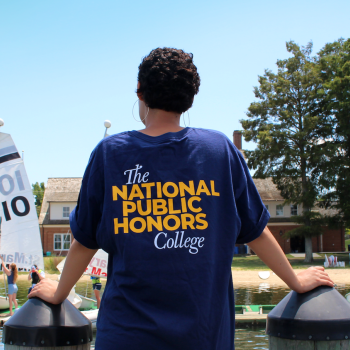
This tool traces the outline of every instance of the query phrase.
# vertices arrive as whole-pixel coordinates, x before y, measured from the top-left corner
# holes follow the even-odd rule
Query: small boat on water
[[[83,296],[79,294],[76,295],[79,296],[82,301],[82,302],[79,308],[81,310],[90,310],[94,308],[96,306],[97,302],[96,300]]]
[[[350,301],[350,293],[347,293],[345,296],[346,299],[349,303]]]
[[[92,328],[95,329],[96,329],[96,325],[98,314],[99,309],[91,309],[93,310],[81,311],[82,314],[90,320],[92,324]]]
[[[78,309],[80,308],[82,303],[82,299],[79,297],[80,296],[74,293],[76,292],[72,291],[71,292],[68,296],[67,299]]]
[[[37,265],[39,269],[44,269],[43,253],[40,235],[38,219],[35,207],[31,184],[28,179],[23,160],[20,156],[15,144],[10,134],[0,132],[0,172],[1,182],[0,201],[2,204],[2,211],[0,221],[0,253],[5,264],[15,263],[20,271],[29,271],[32,265]],[[4,279],[5,295],[0,296],[0,310],[9,309],[9,302],[6,287],[6,276],[4,275]],[[2,120],[0,126],[3,126]]]
[[[9,309],[9,301],[8,297],[2,296],[0,296],[0,310],[4,310]],[[17,300],[18,302],[18,299]]]
[[[93,276],[101,278],[107,278],[107,267],[108,255],[104,250],[99,249],[91,260],[84,274],[84,275]],[[98,315],[98,310],[96,306],[97,301],[93,299],[83,295],[79,294],[75,294],[75,290],[74,292],[76,297],[80,298],[82,302],[79,306],[76,306],[82,313],[85,316],[91,321],[93,329],[95,329]],[[65,262],[65,258],[56,267],[62,274]]]

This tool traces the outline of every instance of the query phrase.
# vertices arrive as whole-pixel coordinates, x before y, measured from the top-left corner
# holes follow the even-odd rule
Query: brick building
[[[299,225],[291,220],[291,216],[301,214],[302,210],[302,205],[283,205],[284,200],[276,186],[273,182],[271,177],[266,179],[254,179],[255,184],[261,197],[271,216],[268,227],[282,248],[285,253],[298,252],[305,252],[304,239],[297,237],[287,239],[283,238],[283,234],[295,228]],[[338,252],[345,251],[345,245],[344,228],[334,229],[330,229],[324,226],[322,235],[312,238],[313,246],[313,252]],[[242,142],[242,136],[240,131],[234,131],[233,138],[235,146],[244,153],[241,148]],[[313,209],[329,216],[335,215],[335,211],[330,209],[326,210],[318,208]]]
[[[44,254],[49,251],[56,255],[66,255],[72,242],[72,236],[69,223],[69,215],[70,213],[76,205],[81,185],[82,178],[49,178],[46,187],[40,214],[39,219],[39,224]]]
[[[66,255],[69,249],[72,239],[69,223],[69,214],[76,205],[80,189],[82,178],[49,178],[47,184],[43,200],[39,221],[42,242],[44,253],[49,251],[57,255]],[[283,239],[283,234],[298,226],[291,220],[291,216],[300,214],[302,209],[301,205],[283,205],[283,199],[276,187],[273,183],[271,178],[267,179],[254,179],[254,182],[264,203],[269,211],[271,216],[268,226],[285,253],[304,251],[304,243],[303,239],[297,237],[289,239]],[[345,251],[345,241],[343,228],[332,230],[325,227],[322,235],[313,238],[313,252],[336,252]],[[237,148],[241,150],[242,138],[240,131],[235,131],[233,139]],[[330,210],[326,211],[330,216]]]

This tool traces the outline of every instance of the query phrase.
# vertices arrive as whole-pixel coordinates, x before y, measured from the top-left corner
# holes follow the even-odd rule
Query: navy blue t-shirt
[[[87,248],[94,249],[101,248],[109,253],[107,281],[98,317],[96,349],[141,350],[234,350],[234,300],[231,267],[235,243],[249,243],[261,234],[269,219],[269,215],[259,196],[242,155],[225,135],[219,132],[195,128],[186,128],[178,132],[152,137],[136,131],[127,132],[111,136],[101,141],[92,153],[83,179],[77,207],[70,215],[70,224],[75,239]]]

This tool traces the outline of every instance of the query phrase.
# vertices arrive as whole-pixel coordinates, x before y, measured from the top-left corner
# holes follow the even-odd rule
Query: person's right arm
[[[34,287],[28,296],[29,298],[38,297],[45,301],[49,302],[53,304],[58,304],[64,301],[67,297],[72,289],[84,272],[87,266],[97,251],[97,249],[89,249],[80,244],[77,240],[74,240],[67,256],[61,278],[58,284],[56,282],[46,278],[42,280],[36,285]]]
[[[292,268],[285,254],[276,240],[268,228],[266,226],[260,236],[248,244],[249,246],[266,265],[273,271],[293,290],[299,293],[304,293],[322,285],[333,287],[334,283],[327,274],[322,266],[315,266],[296,274]]]

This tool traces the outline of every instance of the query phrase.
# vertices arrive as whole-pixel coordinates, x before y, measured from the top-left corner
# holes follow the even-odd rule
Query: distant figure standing
[[[28,276],[28,280],[32,280],[32,286],[29,288],[28,293],[29,294],[33,287],[40,281],[45,278],[45,272],[37,267],[37,265],[33,265],[31,268],[31,271]]]
[[[100,295],[100,291],[102,287],[101,281],[99,277],[94,277],[92,276],[90,277],[92,281],[93,289],[95,296],[95,297],[97,301],[97,307],[99,310],[100,306],[101,299]]]
[[[17,299],[16,301],[16,296],[18,289],[16,283],[18,276],[18,272],[17,267],[15,263],[11,263],[10,265],[10,269],[7,269],[3,260],[1,256],[2,264],[3,269],[7,276],[8,286],[9,306],[10,312],[10,316],[14,315],[13,314],[12,303],[14,303],[16,309],[18,308]]]

